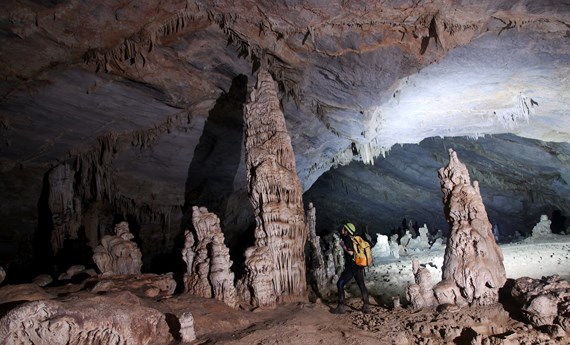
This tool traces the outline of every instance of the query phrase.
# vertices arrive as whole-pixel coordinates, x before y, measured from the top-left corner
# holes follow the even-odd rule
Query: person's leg
[[[369,298],[368,292],[366,286],[365,287],[364,274],[364,268],[362,267],[357,267],[357,271],[355,273],[355,278],[361,292],[362,297],[364,304],[362,310],[364,313],[368,313],[370,311]]]
[[[353,271],[350,266],[351,265],[346,265],[345,268],[337,282],[338,298],[338,303],[337,307],[333,311],[333,313],[340,314],[345,313],[344,301],[345,303],[345,293],[344,288],[347,283],[352,279],[354,275]]]

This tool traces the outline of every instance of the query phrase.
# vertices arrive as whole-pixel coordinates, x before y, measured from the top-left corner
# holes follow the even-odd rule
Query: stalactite
[[[273,267],[273,295],[280,301],[306,295],[306,287],[304,249],[307,235],[302,198],[302,190],[297,175],[294,155],[282,112],[281,112],[273,78],[266,70],[262,69],[258,74],[258,83],[245,107],[246,149],[246,160],[250,199],[254,210],[257,226],[255,230],[255,249],[248,250],[249,256],[246,260],[246,266],[249,262],[247,280],[254,294],[253,298],[265,301],[267,297],[254,295],[261,291],[257,286],[265,286],[265,282],[256,281],[268,267]]]

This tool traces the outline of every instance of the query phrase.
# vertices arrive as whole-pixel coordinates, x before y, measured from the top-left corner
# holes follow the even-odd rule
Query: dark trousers
[[[351,259],[350,261],[346,260],[345,267],[337,283],[338,293],[338,304],[344,304],[345,298],[345,293],[344,288],[346,284],[350,282],[353,277],[355,278],[361,293],[364,303],[367,304],[369,303],[368,292],[364,282],[364,267],[359,266],[355,264]]]

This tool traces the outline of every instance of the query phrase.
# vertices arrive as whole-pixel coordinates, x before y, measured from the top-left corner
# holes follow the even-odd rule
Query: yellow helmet
[[[346,223],[345,225],[344,223],[344,228],[347,230],[350,235],[354,235],[356,229],[354,225],[355,224],[350,223]]]

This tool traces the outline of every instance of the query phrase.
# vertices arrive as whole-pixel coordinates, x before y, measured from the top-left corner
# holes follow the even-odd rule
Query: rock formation
[[[182,255],[187,265],[187,271],[184,277],[185,291],[198,296],[209,298],[213,297],[234,308],[239,306],[237,295],[234,283],[234,274],[231,270],[232,261],[230,260],[229,251],[224,242],[224,236],[220,226],[220,220],[215,214],[208,212],[207,208],[194,206],[192,216],[192,223],[196,234],[189,231],[185,232],[186,240]]]
[[[498,302],[498,290],[507,282],[502,253],[495,241],[492,230],[480,193],[478,182],[474,181],[471,185],[469,174],[465,165],[459,161],[456,152],[449,149],[449,164],[437,172],[440,179],[444,208],[450,227],[450,235],[447,243],[442,270],[442,279],[454,282],[459,289],[462,295],[470,305],[487,305]]]
[[[419,261],[414,259],[412,263],[412,268],[414,275],[416,284],[412,284],[407,287],[406,292],[408,300],[410,301],[414,309],[419,309],[432,306],[434,305],[436,300],[434,297],[433,285],[431,279],[431,274],[427,268],[421,267]]]
[[[529,323],[536,327],[550,325],[559,325],[566,332],[570,333],[570,283],[562,279],[558,276],[551,276],[540,279],[533,279],[528,277],[524,277],[516,279],[510,293],[519,304],[523,315]]]
[[[538,223],[533,227],[532,232],[532,238],[549,236],[553,234],[551,228],[551,220],[549,220],[547,215],[541,215],[539,223]]]
[[[176,282],[173,277],[172,273],[160,275],[148,273],[148,274],[100,276],[86,280],[84,285],[93,287],[89,290],[93,293],[104,293],[124,291],[128,291],[140,297],[158,298],[169,297],[173,295],[176,288]]]
[[[123,293],[112,297],[100,296],[85,298],[73,298],[63,302],[50,300],[35,301],[26,303],[11,310],[0,320],[0,338],[3,344],[82,344],[86,345],[107,344],[146,344],[150,345],[171,344],[173,340],[163,314],[157,310],[142,306],[136,297],[128,293]]]
[[[6,276],[6,273],[3,267],[1,265],[0,268],[0,285],[3,282]]]
[[[71,167],[66,164],[62,164],[57,166],[50,171],[48,175],[49,190],[48,205],[52,215],[53,228],[51,234],[51,246],[55,254],[64,247],[64,239],[77,239],[77,232],[81,224],[81,200],[75,195],[74,188],[74,178],[75,174]]]
[[[193,315],[189,312],[185,312],[179,317],[180,327],[180,331],[181,341],[189,343],[196,339],[196,335],[194,327],[194,320]]]
[[[258,288],[252,287],[261,283],[256,281],[259,277],[258,273],[254,273],[255,269],[270,270],[274,296],[278,300],[289,300],[306,294],[305,260],[304,249],[307,235],[302,196],[303,191],[296,173],[295,158],[277,94],[274,80],[266,70],[260,68],[256,87],[252,92],[249,100],[245,107],[245,140],[247,175],[249,183],[249,195],[254,211],[256,222],[254,250],[247,250],[246,259],[248,277],[246,277],[254,291],[261,292]],[[265,299],[265,297],[253,296],[254,298]]]
[[[316,210],[311,202],[306,213],[306,217],[308,233],[308,261],[307,266],[309,270],[310,283],[317,294],[321,296],[327,296],[332,286],[333,288],[332,280],[335,275],[335,270],[330,270],[325,262],[325,259],[321,248],[320,239],[316,234]]]
[[[115,226],[115,235],[106,235],[101,239],[101,243],[94,249],[93,260],[103,275],[124,274],[140,274],[142,265],[142,254],[136,243],[131,241],[134,237],[130,232],[128,222],[122,221]]]
[[[390,247],[387,234],[385,235],[378,233],[377,236],[377,241],[375,245],[372,249],[372,254],[374,258],[390,257]]]

